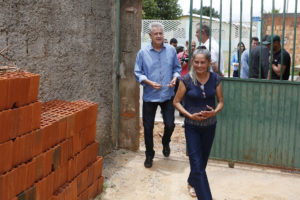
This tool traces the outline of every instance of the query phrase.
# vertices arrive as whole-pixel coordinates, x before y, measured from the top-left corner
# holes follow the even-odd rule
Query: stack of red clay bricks
[[[97,104],[81,100],[72,102],[60,101],[57,100],[49,102],[43,104],[37,100],[39,84],[39,75],[26,72],[11,72],[0,75],[0,192],[0,200],[54,200],[58,199],[69,200],[85,200],[90,199],[102,192],[103,183],[102,170],[103,158],[97,156],[98,150],[98,144],[95,140],[97,113]]]

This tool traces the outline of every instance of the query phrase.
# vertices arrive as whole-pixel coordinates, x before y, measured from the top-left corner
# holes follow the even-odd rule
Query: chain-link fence
[[[171,38],[176,38],[178,42],[178,46],[185,46],[185,42],[189,39],[189,16],[183,16],[178,20],[142,20],[142,26],[141,41],[142,47],[150,43],[149,32],[149,24],[152,22],[161,22],[164,26],[164,37],[169,42]],[[226,22],[222,22],[221,43],[221,48],[223,52],[224,64],[225,68],[229,67],[228,66],[229,58],[229,43],[230,23]],[[232,23],[231,44],[231,56],[235,52],[240,39],[240,23]],[[242,35],[241,40],[245,45],[246,48],[249,48],[250,28],[250,23],[242,23]],[[213,17],[212,24],[211,32],[213,37],[219,44],[219,32],[220,24],[219,19],[214,19]],[[198,40],[195,35],[196,31],[196,24],[200,22],[200,18],[199,15],[193,15],[192,30],[192,40],[196,41],[197,45],[199,44]],[[260,36],[260,23],[254,22],[252,28],[252,36]],[[202,16],[202,23],[209,23],[209,17]]]

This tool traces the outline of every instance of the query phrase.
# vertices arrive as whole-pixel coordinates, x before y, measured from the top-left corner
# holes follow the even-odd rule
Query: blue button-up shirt
[[[168,84],[172,81],[173,77],[180,77],[181,70],[181,66],[177,58],[176,49],[172,46],[164,43],[160,52],[156,51],[151,44],[140,50],[137,55],[136,60],[134,71],[135,76],[136,80],[144,86],[143,100],[146,102],[163,102],[170,99],[174,94],[174,87],[168,87]],[[153,89],[152,87],[146,84],[142,83],[146,79],[150,80],[162,85],[162,87],[158,90]]]

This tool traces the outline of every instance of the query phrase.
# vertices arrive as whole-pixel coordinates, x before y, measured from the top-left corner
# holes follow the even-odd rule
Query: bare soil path
[[[171,143],[171,154],[169,158],[163,157],[162,153],[161,136],[163,128],[162,123],[156,123],[155,128],[155,145],[156,155],[153,163],[153,167],[149,169],[144,168],[143,164],[144,160],[144,150],[143,137],[141,137],[141,146],[140,151],[134,152],[123,150],[118,150],[108,155],[104,159],[103,174],[105,177],[105,186],[103,194],[96,198],[96,200],[188,200],[193,199],[188,194],[186,186],[186,182],[189,172],[189,166],[188,157],[185,156],[185,144],[183,128],[177,124]],[[240,165],[236,164],[234,168],[228,168],[228,163],[210,160],[207,168],[207,172],[214,200],[300,200],[300,174],[287,173],[276,169],[271,169],[246,165]]]

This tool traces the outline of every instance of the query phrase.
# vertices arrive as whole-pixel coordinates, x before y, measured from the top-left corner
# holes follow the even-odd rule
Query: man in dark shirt
[[[266,41],[268,37],[268,35],[266,35],[263,40],[264,41],[263,43],[253,48],[251,52],[251,68],[249,69],[250,71],[250,78],[257,78],[266,79],[268,78],[269,60],[269,56],[270,44],[272,43]],[[261,46],[262,44],[262,57],[261,59],[260,56],[260,52]],[[259,66],[260,58],[261,60],[261,70],[260,70],[259,70]],[[259,76],[259,72],[261,71],[261,76],[260,74]]]
[[[282,80],[287,80],[289,79],[290,69],[291,59],[289,54],[286,50],[281,48],[280,37],[277,35],[273,35],[273,57],[272,66],[271,79],[275,79],[280,80],[280,75],[282,72]],[[281,51],[283,51],[283,57],[282,68],[281,66]],[[270,41],[271,41],[271,36],[269,36],[267,40]]]

